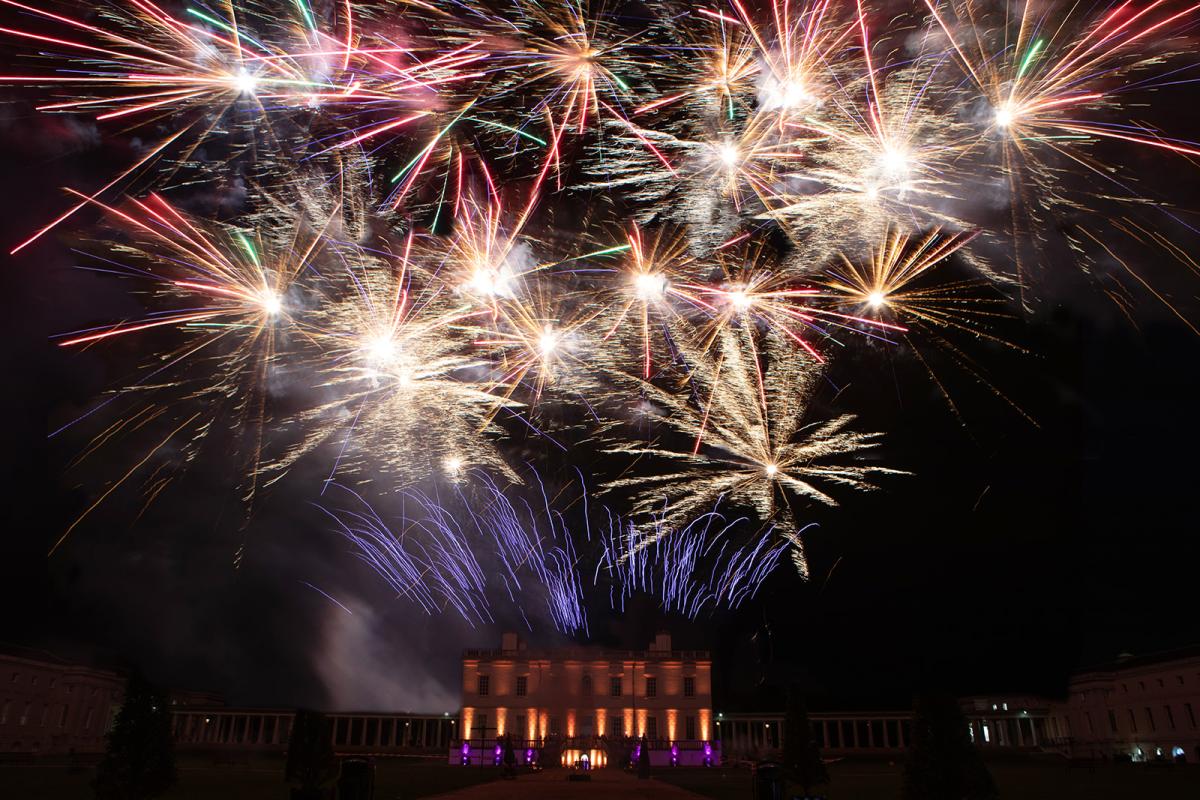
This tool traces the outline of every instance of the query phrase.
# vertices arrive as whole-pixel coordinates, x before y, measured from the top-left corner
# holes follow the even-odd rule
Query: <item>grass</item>
[[[1066,766],[1062,761],[1028,758],[988,762],[1004,800],[1195,800],[1200,797],[1200,766],[1184,765],[1163,767],[1104,764],[1094,768]],[[282,757],[262,756],[238,765],[218,764],[192,756],[179,757],[179,783],[162,800],[287,800]],[[454,767],[438,762],[386,757],[377,761],[375,800],[414,800],[495,779],[498,773],[492,769]],[[90,797],[91,768],[73,771],[61,764],[39,763],[27,765],[0,765],[0,798],[19,800],[85,800]],[[832,784],[821,792],[830,800],[899,800],[901,787],[900,765],[880,760],[847,760],[830,765]],[[655,778],[716,800],[751,800],[751,772],[743,769],[656,769]]]
[[[1003,800],[1166,800],[1194,800],[1200,797],[1200,767],[1193,765],[1171,765],[1163,767],[1123,764],[1098,765],[1093,769],[1083,766],[1068,767],[1064,761],[1029,758],[988,762]],[[901,766],[886,761],[846,760],[830,765],[831,784],[818,792],[831,800],[898,800],[901,795]],[[672,772],[658,771],[655,778],[716,800],[748,800],[752,797],[750,772],[745,769],[724,769],[708,770],[691,769]],[[799,787],[785,796],[800,795]]]
[[[289,787],[283,782],[283,757],[258,757],[237,765],[214,765],[212,761],[181,755],[177,760],[178,784],[161,800],[273,800],[287,800]],[[451,791],[497,778],[496,771],[488,769],[454,767],[444,763],[400,758],[385,758],[377,760],[375,800],[411,800]],[[85,800],[91,796],[90,782],[95,771],[91,768],[73,771],[60,764],[31,764],[27,765],[0,765],[0,797],[18,800]]]

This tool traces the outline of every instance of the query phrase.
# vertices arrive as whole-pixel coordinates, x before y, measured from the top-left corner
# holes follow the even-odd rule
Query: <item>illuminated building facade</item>
[[[1142,656],[1124,656],[1111,663],[1075,674],[1069,681],[1067,700],[1051,706],[1049,720],[1050,744],[1070,756],[1078,758],[1128,758],[1135,761],[1173,760],[1200,763],[1200,645],[1185,649]]]
[[[42,754],[100,752],[104,747],[104,738],[110,726],[124,689],[125,679],[116,672],[67,662],[49,653],[21,648],[8,648],[7,652],[0,652],[0,752]]]
[[[510,735],[526,759],[550,757],[569,765],[585,759],[590,766],[602,766],[615,758],[625,758],[645,737],[654,764],[698,764],[719,762],[719,748],[715,749],[711,694],[711,658],[706,651],[673,651],[669,634],[659,634],[647,651],[629,651],[580,648],[541,650],[528,649],[516,634],[504,634],[499,650],[467,650],[463,657],[461,740],[451,750],[451,761],[476,763],[494,758],[497,739]]]

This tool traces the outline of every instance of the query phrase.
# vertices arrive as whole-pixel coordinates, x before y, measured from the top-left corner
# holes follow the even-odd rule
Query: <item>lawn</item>
[[[263,757],[240,765],[215,765],[210,761],[183,756],[178,759],[179,779],[175,788],[164,796],[162,800],[286,800],[289,791],[283,781],[283,757]],[[445,792],[497,778],[495,770],[455,767],[442,763],[399,758],[384,758],[377,761],[375,800],[411,800]],[[85,800],[91,796],[92,768],[73,772],[60,764],[0,765],[0,798],[19,800]]]
[[[1023,759],[988,762],[1003,800],[1195,800],[1200,797],[1200,766],[1188,765],[1157,767],[1107,764],[1090,770],[1086,767],[1067,767],[1063,761]],[[901,795],[901,768],[884,761],[848,760],[830,765],[831,785],[820,792],[830,800],[898,800]],[[656,778],[716,800],[748,800],[752,797],[750,772],[744,769],[689,770],[656,773]]]

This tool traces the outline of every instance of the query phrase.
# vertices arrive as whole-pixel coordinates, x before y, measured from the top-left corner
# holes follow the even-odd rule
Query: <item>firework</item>
[[[341,475],[366,480],[379,473],[389,476],[395,489],[410,485],[432,474],[456,474],[472,466],[485,466],[515,478],[486,434],[501,433],[490,421],[497,409],[515,404],[492,391],[491,371],[474,346],[480,316],[486,314],[410,265],[415,235],[409,234],[396,254],[377,254],[343,243],[335,247],[342,274],[328,277],[334,297],[307,314],[303,326],[313,342],[315,387],[329,398],[293,419],[304,436],[272,469],[285,469],[327,441],[336,451],[327,483]]]
[[[643,544],[645,537],[636,524],[628,520],[609,519],[609,527],[602,533],[603,553],[597,564],[594,581],[598,583],[601,575],[613,582],[611,596],[614,607],[624,610],[626,601],[638,592],[656,596],[662,609],[694,619],[703,611],[718,608],[736,609],[746,600],[753,597],[788,548],[788,540],[775,537],[771,528],[761,531],[743,546],[735,544],[738,526],[748,522],[743,518],[728,520],[716,510],[698,517],[680,529],[652,533],[649,546]]]
[[[138,457],[106,485],[88,512],[138,473],[152,498],[165,486],[168,451],[186,464],[215,430],[236,441],[238,490],[248,509],[260,489],[318,460],[321,491],[374,483],[414,508],[394,530],[371,511],[332,512],[360,555],[398,592],[429,612],[448,607],[476,625],[493,619],[489,604],[498,592],[525,611],[530,589],[557,630],[587,632],[580,567],[595,568],[616,607],[643,591],[677,614],[738,605],[754,593],[785,551],[806,574],[800,518],[808,504],[836,505],[839,488],[865,490],[893,470],[874,460],[881,434],[854,432],[851,413],[817,408],[817,389],[835,354],[860,347],[914,358],[962,419],[941,366],[947,361],[1007,400],[970,352],[970,342],[1014,348],[1001,333],[1028,295],[1024,255],[1054,242],[1086,264],[1120,270],[1186,322],[1171,298],[1132,266],[1125,248],[1153,245],[1196,273],[1188,242],[1134,216],[1134,207],[1181,217],[1137,192],[1129,164],[1101,162],[1109,149],[1137,148],[1142,156],[1200,156],[1200,147],[1131,117],[1170,84],[1192,80],[1174,67],[1200,6],[1156,0],[1086,8],[1020,1],[1013,8],[967,0],[920,0],[888,17],[861,2],[773,0],[699,7],[621,2],[281,3],[265,0],[164,8],[149,0],[120,0],[88,15],[64,5],[0,0],[19,21],[0,30],[26,66],[2,81],[39,92],[38,111],[86,116],[139,146],[133,164],[25,240],[19,250],[89,203],[105,210],[116,231],[88,265],[138,287],[146,312],[57,337],[68,350],[138,342],[151,357],[96,408],[116,411],[83,453],[135,435]],[[567,527],[548,497],[524,507],[504,496],[529,490],[513,467],[550,443],[565,460],[591,446],[601,436],[607,462],[633,457],[628,471],[598,478],[610,496],[629,499],[599,537]],[[221,197],[222,222],[186,212],[226,186],[246,186],[245,196]],[[449,508],[425,487],[449,483],[459,508]],[[1072,213],[1050,227],[1048,210]],[[1134,295],[1112,293],[1126,311]]]
[[[659,516],[660,524],[642,541],[649,543],[665,529],[682,526],[720,500],[734,508],[747,508],[786,537],[795,537],[794,511],[789,504],[790,496],[833,506],[838,503],[825,487],[834,484],[861,490],[873,488],[870,477],[899,471],[851,459],[878,445],[879,434],[850,432],[851,414],[824,421],[811,422],[811,400],[821,373],[818,361],[785,347],[776,336],[757,342],[750,330],[725,328],[717,337],[715,352],[684,351],[689,370],[689,392],[679,395],[643,382],[642,389],[649,401],[660,409],[660,423],[691,441],[691,449],[619,444],[609,450],[614,453],[648,457],[672,465],[657,473],[613,480],[604,487],[609,490],[634,489],[633,513]],[[807,574],[807,561],[797,536],[791,557],[802,574]]]

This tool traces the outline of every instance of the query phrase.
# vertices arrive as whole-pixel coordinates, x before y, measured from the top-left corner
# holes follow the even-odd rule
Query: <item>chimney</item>
[[[518,634],[514,632],[507,632],[502,634],[502,639],[501,650],[505,652],[515,652],[522,648]]]
[[[650,647],[650,652],[670,652],[672,649],[671,635],[665,631],[657,633],[653,642]]]

